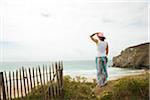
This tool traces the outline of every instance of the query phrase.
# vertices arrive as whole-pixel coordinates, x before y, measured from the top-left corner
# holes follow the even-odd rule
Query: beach
[[[108,81],[113,80],[115,80],[126,76],[130,76],[139,75],[144,73],[148,71],[143,70],[145,69],[136,70],[132,70],[122,69],[122,70],[119,68],[111,68],[115,70],[120,70],[122,71],[118,73],[120,74],[116,73],[117,74],[109,72],[111,74],[107,74],[110,75],[108,77]],[[84,77],[85,78],[87,82],[93,82],[93,80],[96,80],[97,76],[96,77],[96,72],[90,73],[78,73],[80,72],[72,74],[66,73],[64,73],[64,75],[68,75],[72,78],[80,77]]]

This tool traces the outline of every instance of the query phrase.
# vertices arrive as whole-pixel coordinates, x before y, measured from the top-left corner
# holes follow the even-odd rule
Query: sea
[[[96,65],[94,60],[83,60],[79,61],[63,61],[63,66],[64,70],[63,71],[64,75],[70,75],[71,77],[75,77],[79,76],[88,78],[92,79],[96,79],[96,73],[97,75],[96,69]],[[33,62],[1,62],[0,65],[0,72],[4,72],[4,71],[8,72],[10,71],[14,71],[22,67],[27,68],[31,68],[39,66],[47,65],[48,66],[52,64],[52,62],[50,61],[33,61],[35,62],[31,61]],[[109,78],[111,80],[116,79],[120,77],[130,75],[139,74],[144,72],[144,70],[139,70],[123,68],[112,67],[112,61],[110,61],[112,60],[108,61],[107,69]]]

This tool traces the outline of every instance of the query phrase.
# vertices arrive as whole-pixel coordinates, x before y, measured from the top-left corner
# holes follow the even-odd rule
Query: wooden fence
[[[0,72],[0,100],[4,100],[19,99],[30,100],[30,98],[38,100],[52,100],[56,98],[60,98],[63,99],[63,65],[62,61],[60,62],[55,62],[48,66],[47,65],[39,66],[35,68],[27,68],[23,67],[13,72]]]

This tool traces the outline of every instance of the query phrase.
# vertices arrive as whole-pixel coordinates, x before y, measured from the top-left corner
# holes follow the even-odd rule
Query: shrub
[[[64,79],[64,99],[67,100],[96,100],[96,98],[93,92],[92,93],[92,89],[96,86],[96,83],[86,82],[86,78],[77,76],[76,79],[73,79],[69,76],[65,76]]]

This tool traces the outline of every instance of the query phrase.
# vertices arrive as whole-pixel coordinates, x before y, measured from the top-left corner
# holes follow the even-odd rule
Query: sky
[[[101,0],[63,0],[26,0],[0,0],[0,61],[40,61],[63,60],[94,60],[97,53],[96,46],[89,38],[90,35],[96,32],[103,32],[109,45],[109,59],[111,59],[115,56],[119,55],[121,51],[130,46],[141,44],[149,41],[148,36],[148,26],[150,21],[148,20],[150,6],[148,0]]]

